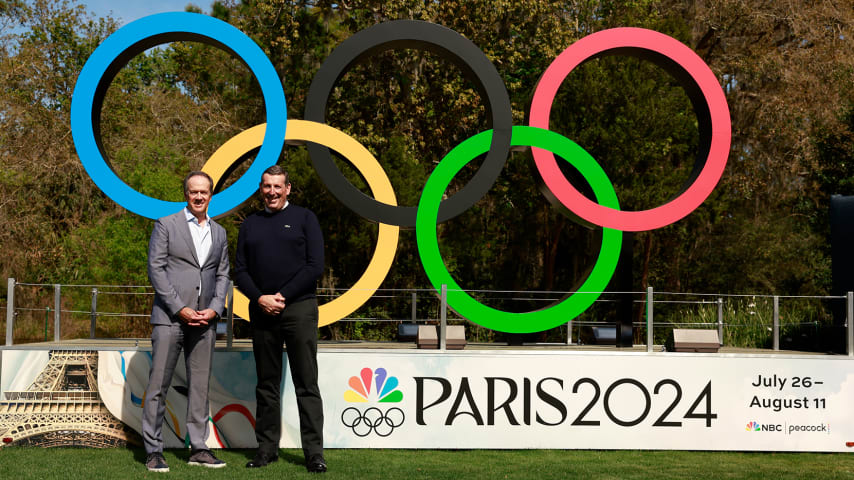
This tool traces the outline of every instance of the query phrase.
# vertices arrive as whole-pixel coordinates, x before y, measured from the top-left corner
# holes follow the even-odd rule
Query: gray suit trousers
[[[209,413],[208,394],[210,373],[214,350],[216,333],[214,321],[207,327],[194,327],[175,322],[170,325],[153,325],[152,338],[152,363],[148,385],[145,395],[142,420],[143,439],[146,453],[162,452],[163,448],[162,426],[166,407],[166,397],[180,353],[184,351],[187,380],[187,411],[186,432],[180,432],[187,435],[192,449],[207,449],[205,442],[209,431],[208,417]]]

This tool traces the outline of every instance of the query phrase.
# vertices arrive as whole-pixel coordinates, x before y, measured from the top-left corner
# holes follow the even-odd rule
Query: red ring
[[[683,193],[667,203],[653,209],[638,211],[617,210],[602,206],[588,199],[570,184],[561,172],[553,153],[542,149],[532,148],[536,165],[546,185],[563,205],[583,219],[600,226],[625,231],[643,231],[656,229],[673,223],[688,215],[706,199],[721,178],[729,153],[731,138],[731,120],[725,96],[716,76],[696,53],[676,39],[654,31],[638,28],[615,28],[594,33],[579,40],[563,51],[544,72],[535,91],[531,105],[530,126],[549,129],[550,110],[561,83],[573,69],[591,57],[606,51],[620,48],[652,51],[671,59],[689,74],[697,84],[709,109],[711,120],[711,142],[705,166],[695,180]]]

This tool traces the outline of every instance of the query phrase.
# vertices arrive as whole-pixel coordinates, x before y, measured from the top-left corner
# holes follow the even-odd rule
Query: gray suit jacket
[[[223,227],[211,220],[211,248],[204,265],[199,265],[194,245],[185,214],[183,209],[177,213],[158,219],[155,223],[149,244],[148,255],[148,277],[156,293],[150,322],[154,325],[166,325],[180,321],[176,314],[184,307],[201,310],[207,308],[214,310],[218,315],[223,315],[229,279],[229,262],[227,248],[226,233]],[[198,291],[201,283],[201,295]]]

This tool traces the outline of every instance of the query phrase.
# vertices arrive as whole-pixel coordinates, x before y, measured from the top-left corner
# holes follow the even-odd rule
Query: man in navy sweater
[[[288,203],[287,198],[291,188],[286,171],[275,164],[263,173],[259,189],[266,208],[247,217],[243,222],[239,232],[235,263],[235,280],[238,287],[250,300],[249,310],[258,383],[256,389],[256,423],[255,430],[258,447],[255,457],[246,466],[250,468],[263,467],[278,460],[278,451],[281,434],[281,413],[282,343],[286,346],[298,406],[302,447],[308,472],[323,473],[327,468],[323,455],[323,420],[322,401],[318,387],[317,346],[318,308],[316,296],[316,281],[321,276],[324,264],[323,237],[317,218],[310,210]]]

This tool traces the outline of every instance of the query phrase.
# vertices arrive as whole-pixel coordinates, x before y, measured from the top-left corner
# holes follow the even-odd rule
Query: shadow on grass
[[[305,466],[305,460],[302,455],[289,451],[279,449],[278,453],[280,458],[286,462],[296,465],[301,466]]]
[[[147,455],[145,449],[140,447],[129,447],[128,449],[132,451],[134,461],[144,465]]]

